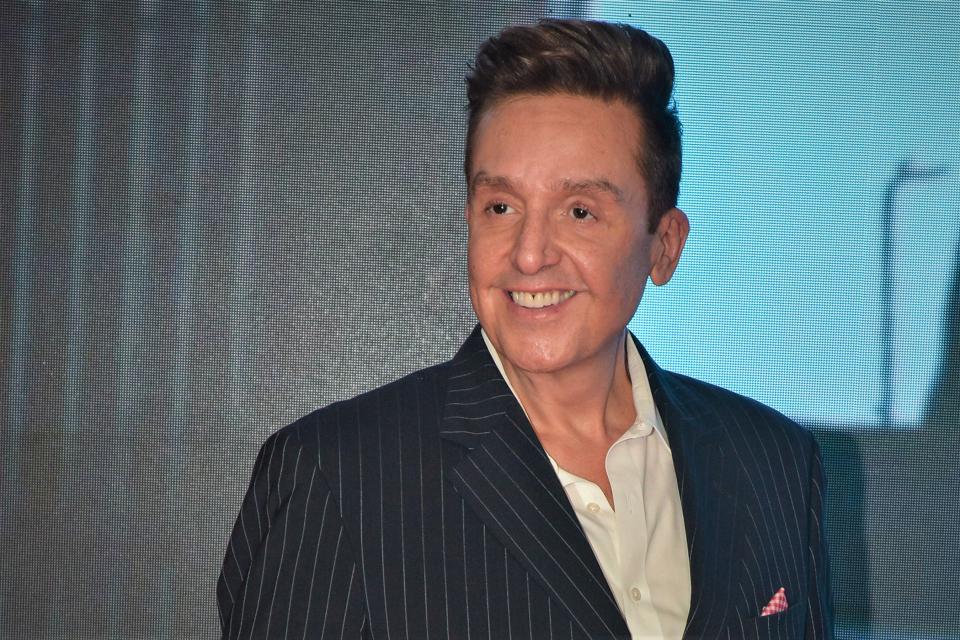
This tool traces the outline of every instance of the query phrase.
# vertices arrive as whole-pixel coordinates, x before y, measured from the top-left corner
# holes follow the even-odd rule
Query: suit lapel
[[[654,400],[664,424],[670,445],[681,499],[691,572],[691,605],[684,637],[702,637],[732,621],[725,618],[731,602],[736,542],[740,538],[738,518],[740,475],[725,435],[724,421],[711,402],[676,376],[660,368],[634,337],[645,364]]]
[[[467,450],[449,471],[451,481],[466,503],[508,550],[556,601],[588,636],[616,637],[629,635],[625,622],[573,510],[528,420],[500,374],[488,352],[477,327],[451,363],[440,437]]]

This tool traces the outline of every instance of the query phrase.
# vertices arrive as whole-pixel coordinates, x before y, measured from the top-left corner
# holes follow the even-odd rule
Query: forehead
[[[546,184],[569,183],[602,179],[616,185],[641,180],[637,160],[641,138],[640,121],[633,109],[621,101],[608,101],[597,98],[564,94],[522,95],[503,99],[488,109],[478,122],[473,141],[473,153],[470,181],[479,175],[504,177],[510,180]]]

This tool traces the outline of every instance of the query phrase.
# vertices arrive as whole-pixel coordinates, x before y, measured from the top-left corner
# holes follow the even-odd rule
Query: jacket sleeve
[[[824,519],[824,503],[825,483],[821,455],[818,445],[814,442],[813,448],[809,494],[809,541],[808,554],[809,570],[808,577],[809,583],[805,637],[809,640],[830,640],[834,639],[832,602],[830,591],[829,560]]]
[[[256,461],[251,481],[229,541],[217,588],[218,604],[223,638],[313,637],[318,638],[361,638],[366,623],[360,575],[341,520],[339,506],[324,477],[315,455],[303,446],[300,430],[288,428],[276,433],[263,445]]]

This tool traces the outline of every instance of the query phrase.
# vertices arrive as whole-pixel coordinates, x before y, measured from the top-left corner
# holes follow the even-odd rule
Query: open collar
[[[439,437],[466,450],[447,471],[457,491],[472,510],[588,636],[630,637],[624,620],[560,482],[526,416],[492,358],[477,326],[450,364]],[[682,504],[691,570],[691,609],[685,636],[698,637],[709,631],[718,620],[710,593],[728,582],[732,570],[726,553],[739,535],[736,507],[741,482],[723,437],[725,420],[703,391],[703,385],[659,368],[636,338],[631,336],[646,370],[652,396],[670,445]]]
[[[629,631],[578,520],[525,414],[490,356],[477,327],[451,362],[440,434],[441,438],[466,450],[447,471],[452,483],[466,504],[565,612],[572,622],[590,637],[629,637]]]

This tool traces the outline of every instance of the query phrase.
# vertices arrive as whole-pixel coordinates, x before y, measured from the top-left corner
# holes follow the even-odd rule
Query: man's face
[[[677,209],[669,211],[654,234],[648,232],[648,193],[636,159],[642,134],[639,119],[627,104],[561,94],[518,96],[497,103],[481,118],[475,131],[466,215],[469,228],[468,261],[471,300],[480,322],[507,365],[529,372],[558,372],[581,363],[615,354],[625,327],[637,308],[648,276],[661,285],[671,277],[686,235],[686,217]]]

